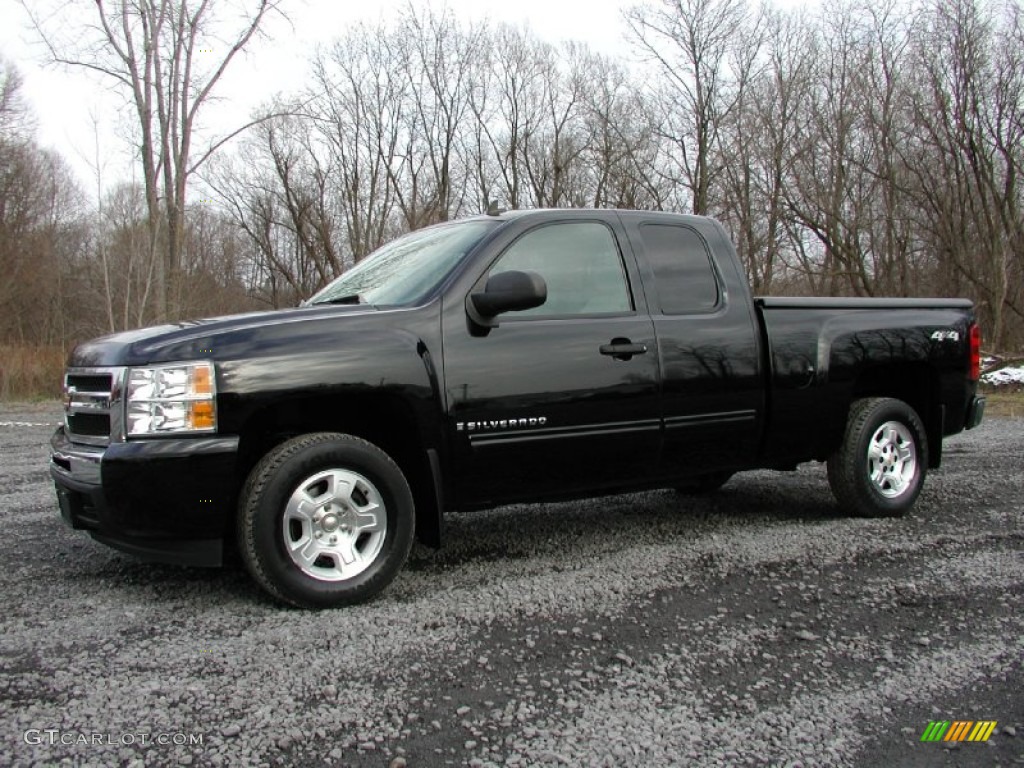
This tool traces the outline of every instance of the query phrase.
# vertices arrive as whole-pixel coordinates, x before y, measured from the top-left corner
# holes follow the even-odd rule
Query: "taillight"
[[[976,323],[971,325],[969,330],[970,348],[970,366],[969,379],[972,381],[978,381],[980,377],[981,361],[981,335],[980,326]]]

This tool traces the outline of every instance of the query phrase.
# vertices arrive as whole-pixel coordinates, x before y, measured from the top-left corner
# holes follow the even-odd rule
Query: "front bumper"
[[[166,438],[115,442],[103,447],[72,443],[60,427],[51,439],[50,473],[54,481],[62,517],[73,528],[87,531],[95,540],[145,559],[189,565],[220,565],[223,558],[223,542],[232,522],[238,484],[236,475],[237,437]]]

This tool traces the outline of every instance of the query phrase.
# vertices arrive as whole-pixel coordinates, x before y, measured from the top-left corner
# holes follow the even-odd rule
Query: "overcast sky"
[[[104,187],[132,175],[132,161],[125,139],[129,131],[117,122],[132,119],[124,109],[124,97],[82,70],[69,70],[45,65],[45,54],[28,25],[27,17],[17,0],[0,0],[0,54],[17,66],[25,78],[25,91],[39,124],[38,142],[63,154],[89,193],[96,189],[95,157],[100,156]],[[277,92],[292,92],[301,85],[309,55],[316,45],[337,38],[356,20],[386,18],[405,5],[407,0],[288,0],[283,4],[291,23],[275,18],[265,28],[270,39],[254,40],[247,56],[236,58],[215,93],[221,101],[209,106],[204,118],[218,131],[225,133],[244,123],[251,110]],[[585,41],[594,50],[611,54],[626,54],[630,50],[623,36],[622,10],[634,4],[634,0],[447,0],[447,6],[460,18],[525,24],[542,38],[554,42],[568,39]],[[68,2],[67,23],[73,25],[81,12],[91,13],[92,1],[73,9]]]

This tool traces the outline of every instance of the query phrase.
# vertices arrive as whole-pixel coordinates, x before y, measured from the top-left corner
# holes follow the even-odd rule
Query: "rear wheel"
[[[903,401],[886,398],[867,398],[853,402],[842,444],[828,461],[828,477],[833,493],[841,508],[850,514],[868,517],[894,517],[903,515],[915,502],[923,486],[928,460],[928,447],[924,428],[916,412]]]
[[[411,491],[399,467],[379,448],[359,438],[337,433],[314,433],[292,439],[271,450],[250,473],[239,502],[238,536],[240,553],[249,572],[266,591],[284,602],[303,607],[327,607],[355,603],[368,599],[386,587],[404,564],[413,542],[415,517]]]

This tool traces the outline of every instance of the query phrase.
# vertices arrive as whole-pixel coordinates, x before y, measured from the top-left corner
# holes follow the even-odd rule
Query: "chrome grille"
[[[123,376],[123,369],[117,368],[89,369],[71,369],[66,372],[64,382],[65,431],[72,441],[96,445],[106,445],[119,430],[121,420],[119,414]]]

